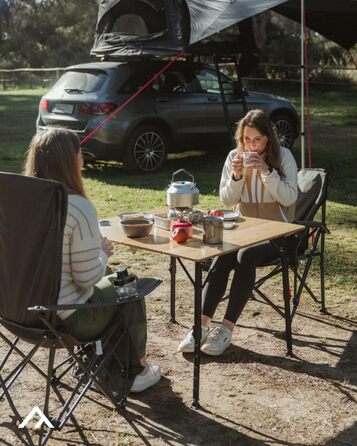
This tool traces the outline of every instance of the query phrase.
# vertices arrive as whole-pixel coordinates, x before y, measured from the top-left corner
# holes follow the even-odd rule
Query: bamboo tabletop
[[[110,226],[101,226],[100,230],[103,236],[113,242],[137,249],[142,249],[188,260],[199,262],[247,247],[254,244],[294,234],[304,229],[305,226],[294,224],[248,217],[241,217],[236,221],[236,225],[234,229],[224,229],[223,234],[223,243],[212,245],[203,243],[203,228],[194,224],[193,231],[193,237],[181,244],[171,240],[169,231],[154,226],[148,236],[137,238],[130,238],[125,235],[121,227],[118,217],[108,218]],[[155,214],[167,212],[167,209],[158,209],[149,212]]]

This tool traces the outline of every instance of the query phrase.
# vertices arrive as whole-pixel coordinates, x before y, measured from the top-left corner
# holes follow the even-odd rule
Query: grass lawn
[[[328,212],[328,226],[332,233],[327,238],[326,274],[327,302],[329,307],[352,301],[356,294],[355,275],[357,263],[357,178],[356,174],[357,158],[357,90],[320,92],[311,88],[312,148],[312,156],[313,166],[326,168],[330,174]],[[98,210],[99,217],[109,216],[124,211],[132,211],[151,208],[165,205],[165,192],[173,172],[180,168],[185,168],[193,173],[200,192],[200,208],[219,207],[218,189],[221,170],[226,154],[222,151],[215,153],[186,153],[178,155],[171,155],[165,168],[160,172],[146,176],[130,175],[116,162],[87,165],[84,174],[87,191]],[[46,90],[8,90],[0,92],[0,171],[21,172],[24,157],[29,141],[35,130],[35,123],[39,98]],[[299,91],[295,89],[281,91],[274,85],[269,91],[289,97],[299,108]],[[299,143],[297,140],[293,152],[298,163],[300,158]],[[348,317],[357,320],[356,311],[352,309]]]

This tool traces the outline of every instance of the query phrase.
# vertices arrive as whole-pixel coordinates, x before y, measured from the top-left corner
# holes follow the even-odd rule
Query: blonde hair
[[[268,137],[266,146],[264,152],[264,159],[267,164],[277,170],[277,171],[281,177],[285,176],[281,169],[280,154],[280,143],[272,123],[267,114],[263,110],[255,109],[248,112],[239,122],[235,135],[235,141],[237,145],[237,149],[241,151],[245,151],[243,137],[244,128],[247,126],[257,129],[259,133]]]
[[[59,128],[52,128],[35,134],[30,143],[27,153],[24,169],[24,175],[53,180],[63,183],[67,189],[69,193],[73,193],[86,197],[84,189],[82,177],[77,166],[77,157],[80,150],[80,143],[78,137],[72,132],[68,130]]]

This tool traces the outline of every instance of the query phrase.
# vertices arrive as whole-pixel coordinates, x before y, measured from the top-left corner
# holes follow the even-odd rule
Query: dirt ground
[[[145,256],[125,251],[120,260],[142,276],[158,276],[164,279],[163,284],[147,297],[148,326],[149,330],[148,358],[161,366],[162,379],[156,386],[137,396],[130,395],[125,418],[113,410],[108,401],[92,390],[74,414],[81,429],[78,433],[71,424],[61,432],[55,432],[48,445],[77,445],[108,446],[121,445],[174,446],[181,445],[194,446],[198,445],[213,446],[227,445],[248,446],[278,445],[291,446],[357,446],[357,322],[346,319],[344,315],[357,315],[357,303],[353,300],[347,305],[333,305],[329,315],[321,315],[317,308],[305,294],[293,323],[294,358],[285,356],[284,320],[268,306],[259,300],[249,302],[237,325],[231,345],[222,357],[216,358],[202,355],[200,391],[201,410],[191,410],[192,393],[193,355],[176,353],[177,345],[193,322],[193,291],[191,283],[179,271],[177,290],[177,324],[169,324],[169,280],[167,258],[149,255]],[[35,404],[40,405],[39,395],[43,385],[36,372],[29,368],[19,381],[13,393],[21,414],[24,418]],[[9,405],[3,400],[0,404],[0,444],[8,446],[22,445],[14,422],[9,415]],[[274,285],[266,288],[281,307],[282,301],[279,286]],[[44,351],[37,356],[36,363],[44,367]],[[216,320],[221,317],[225,306],[224,301],[219,308]],[[4,343],[0,340],[0,359],[5,354]]]

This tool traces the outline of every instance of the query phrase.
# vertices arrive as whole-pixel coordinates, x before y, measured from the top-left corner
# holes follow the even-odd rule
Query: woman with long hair
[[[262,110],[251,110],[239,123],[235,136],[237,148],[229,153],[223,168],[220,185],[220,199],[225,205],[234,207],[243,216],[289,222],[293,220],[297,193],[297,165],[290,150],[281,147],[270,119]],[[260,264],[274,260],[280,256],[279,250],[268,241],[218,257],[212,262],[208,281],[203,291],[203,299],[201,349],[205,354],[217,356],[223,353],[230,344],[234,327],[248,300],[252,293],[255,281],[256,267]],[[210,323],[218,305],[225,293],[229,276],[233,269],[234,273],[229,293],[228,305],[222,323],[211,329]],[[194,338],[191,330],[177,348],[180,352],[194,352]],[[247,159],[243,165],[243,158]]]
[[[112,283],[113,275],[105,276],[107,260],[112,253],[111,243],[100,234],[97,216],[95,208],[86,196],[82,178],[83,159],[78,137],[72,132],[64,129],[54,128],[36,134],[31,141],[26,158],[24,175],[58,181],[64,185],[68,193],[68,207],[63,240],[62,265],[62,273],[58,304],[69,304],[111,302],[117,299],[117,293]],[[146,361],[146,318],[144,300],[120,306],[111,306],[95,309],[66,310],[58,312],[61,328],[81,341],[88,341],[93,339],[105,329],[118,311],[135,313],[138,324],[129,332],[131,342],[137,354],[137,362],[142,372],[136,376],[131,391],[139,392],[155,384],[160,378],[160,368]]]

